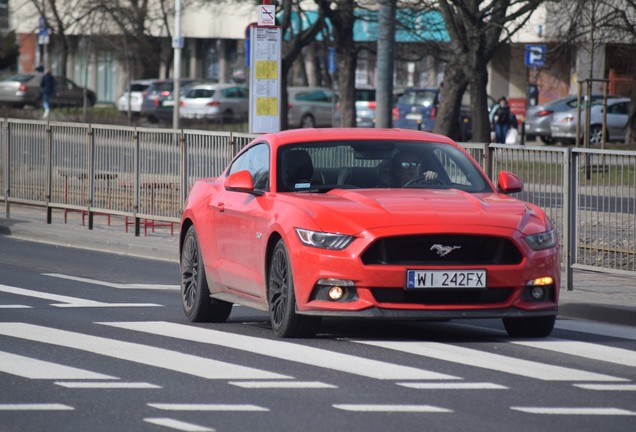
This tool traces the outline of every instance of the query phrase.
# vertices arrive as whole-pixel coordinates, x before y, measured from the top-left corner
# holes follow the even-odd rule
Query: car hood
[[[446,230],[450,227],[470,227],[474,231],[475,227],[517,230],[528,233],[544,232],[549,224],[542,210],[534,205],[503,194],[495,193],[485,193],[475,194],[453,189],[361,189],[357,190],[335,189],[325,194],[294,193],[295,204],[309,215],[323,231],[357,234],[366,230],[402,226],[417,226],[442,227]]]

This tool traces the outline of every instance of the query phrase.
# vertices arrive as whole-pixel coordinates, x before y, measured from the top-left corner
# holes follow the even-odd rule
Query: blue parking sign
[[[535,44],[533,45],[526,45],[525,58],[525,65],[532,67],[541,67],[545,65],[546,49],[546,44]]]

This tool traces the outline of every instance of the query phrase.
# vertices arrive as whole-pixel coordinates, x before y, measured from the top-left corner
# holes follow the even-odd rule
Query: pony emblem
[[[430,250],[436,250],[438,255],[441,257],[445,256],[451,252],[456,249],[460,249],[462,247],[460,246],[444,246],[440,244],[435,244],[431,246]]]

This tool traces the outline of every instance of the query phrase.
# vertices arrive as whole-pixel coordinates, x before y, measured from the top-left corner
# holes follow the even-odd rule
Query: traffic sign
[[[328,47],[328,71],[331,75],[332,74],[336,72],[336,52],[335,48],[331,47]]]
[[[264,4],[259,6],[258,7],[258,26],[275,26],[275,5]]]
[[[525,65],[531,67],[540,67],[545,66],[545,61],[546,53],[547,49],[545,44],[537,44],[535,45],[526,45],[525,58]]]
[[[179,49],[183,49],[184,45],[184,37],[180,37],[174,36],[172,39],[172,48]]]

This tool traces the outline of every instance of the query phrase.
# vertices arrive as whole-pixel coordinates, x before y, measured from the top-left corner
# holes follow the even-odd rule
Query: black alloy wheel
[[[310,337],[314,336],[320,324],[320,317],[304,316],[296,313],[296,303],[291,266],[288,253],[283,241],[279,240],[274,249],[269,268],[268,283],[268,299],[271,325],[276,336],[284,338]]]
[[[181,254],[180,269],[181,267],[181,296],[182,306],[185,314],[188,319],[193,322],[213,322],[218,323],[226,321],[230,314],[232,309],[232,303],[210,298],[210,293],[204,268],[199,244],[194,227],[193,225],[188,230],[184,239]]]

